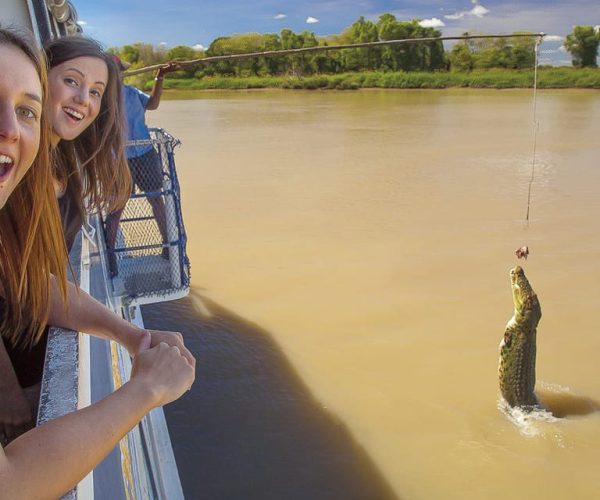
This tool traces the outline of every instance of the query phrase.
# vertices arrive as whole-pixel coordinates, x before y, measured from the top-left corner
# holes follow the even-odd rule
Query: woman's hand
[[[131,356],[134,357],[145,351],[162,343],[178,348],[182,356],[184,356],[190,365],[195,369],[196,360],[189,350],[185,347],[182,334],[178,332],[154,330],[140,330],[134,334],[131,334],[128,338],[128,342],[123,343]]]
[[[150,347],[158,346],[161,342],[171,346],[177,347],[182,355],[195,370],[196,360],[189,350],[185,347],[182,334],[178,332],[151,330],[147,330],[150,335]]]
[[[159,344],[137,355],[133,360],[131,378],[129,382],[139,390],[148,394],[149,400],[152,407],[161,406],[177,399],[192,387],[195,377],[195,369],[181,353],[179,347],[167,345],[164,341]]]

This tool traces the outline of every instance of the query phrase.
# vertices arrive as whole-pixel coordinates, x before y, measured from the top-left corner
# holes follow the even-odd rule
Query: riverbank
[[[285,76],[211,77],[184,79],[171,78],[165,80],[164,88],[170,90],[206,90],[217,89],[228,90],[269,88],[292,89],[324,89],[347,90],[364,88],[433,89],[440,89],[456,87],[469,88],[530,88],[533,83],[533,71],[511,71],[493,69],[473,71],[467,73],[451,72],[358,72],[338,74],[325,74],[302,77]],[[600,68],[571,68],[553,67],[540,69],[538,73],[538,88],[549,89],[572,88],[585,88],[600,89]],[[145,86],[151,88],[152,81],[148,81]]]

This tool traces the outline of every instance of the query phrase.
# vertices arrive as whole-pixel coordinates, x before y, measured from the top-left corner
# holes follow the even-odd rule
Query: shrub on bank
[[[167,89],[189,90],[278,88],[287,89],[329,89],[344,90],[364,88],[433,89],[455,87],[492,88],[502,89],[507,88],[530,88],[533,84],[533,71],[491,69],[468,72],[357,72],[338,74],[323,74],[304,77],[286,76],[211,77],[184,79],[166,79],[164,84]],[[540,68],[538,75],[538,88],[600,88],[600,68],[557,68]],[[145,88],[151,88],[153,83],[151,79],[146,83]]]

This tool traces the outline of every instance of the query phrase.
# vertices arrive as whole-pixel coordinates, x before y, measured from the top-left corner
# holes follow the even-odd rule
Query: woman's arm
[[[50,305],[48,324],[94,335],[99,337],[117,341],[122,345],[133,355],[140,351],[137,347],[141,344],[149,345],[148,339],[144,339],[147,335],[146,331],[126,321],[99,302],[83,291],[76,288],[72,283],[68,283],[67,296],[67,307],[63,304],[57,283],[53,276],[51,284]]]
[[[178,398],[191,387],[194,379],[194,369],[176,347],[162,343],[141,353],[134,359],[131,379],[118,390],[96,404],[49,422],[22,435],[4,449],[0,448],[0,499],[57,498],[73,487],[102,460],[118,442],[150,409],[170,402]]]
[[[195,359],[184,345],[182,335],[176,332],[164,332],[142,329],[128,322],[81,290],[77,290],[73,284],[68,284],[67,308],[63,304],[58,286],[53,278],[51,285],[51,297],[50,312],[48,323],[53,326],[57,326],[116,341],[125,347],[132,356],[161,342],[178,347],[182,354],[192,366],[195,366]]]

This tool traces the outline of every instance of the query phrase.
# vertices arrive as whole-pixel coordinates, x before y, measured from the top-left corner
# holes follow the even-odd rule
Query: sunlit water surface
[[[201,312],[203,296],[267,331],[318,402],[343,422],[399,497],[419,499],[510,498],[545,499],[598,498],[600,494],[600,182],[600,93],[596,91],[546,91],[538,93],[539,128],[529,227],[524,224],[533,150],[532,95],[531,91],[431,91],[285,92],[204,92],[196,100],[163,101],[159,110],[148,114],[149,122],[163,127],[183,141],[177,155],[195,296]],[[524,267],[544,310],[538,331],[537,389],[550,411],[529,415],[507,411],[499,401],[497,378],[498,345],[513,308],[508,273],[517,262],[513,250],[527,244],[531,253]]]

